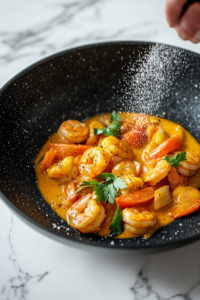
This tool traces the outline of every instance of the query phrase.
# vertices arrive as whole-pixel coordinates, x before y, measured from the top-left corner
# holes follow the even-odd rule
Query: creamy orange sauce
[[[52,208],[60,217],[66,221],[66,214],[69,208],[65,205],[60,197],[63,193],[62,189],[63,185],[52,179],[46,174],[48,173],[42,171],[40,167],[40,162],[41,160],[49,149],[49,143],[51,142],[56,143],[58,139],[57,132],[51,136],[51,137],[44,145],[39,152],[35,160],[35,171],[37,176],[38,182],[38,187],[43,197]],[[156,211],[157,219],[156,225],[146,233],[145,237],[147,238],[150,237],[155,230],[168,224],[175,220],[167,214],[174,204],[173,202],[172,202]],[[195,153],[200,155],[200,146],[196,139],[186,130],[182,126],[182,130],[184,131],[184,140],[180,150],[181,152],[187,151]],[[103,203],[106,210],[106,218],[102,224],[99,232],[97,233],[101,236],[109,236],[110,232],[109,227],[111,225],[114,214],[116,209],[116,205],[109,204],[107,205]],[[159,121],[162,127],[169,136],[176,134],[176,130],[177,124],[171,121],[161,118],[157,117],[153,117],[154,119]],[[142,157],[142,153],[147,144],[145,144],[139,148],[133,148],[135,158],[133,159],[144,165],[144,161]],[[196,175],[189,179],[189,186],[200,188],[200,169]],[[107,120],[110,118],[110,114],[106,114],[104,115],[96,116],[85,121],[86,125],[93,120],[101,118],[102,119]],[[125,230],[118,238],[130,238],[135,236],[128,231]],[[153,199],[144,205],[152,209],[153,209]],[[122,113],[123,117],[126,113]]]

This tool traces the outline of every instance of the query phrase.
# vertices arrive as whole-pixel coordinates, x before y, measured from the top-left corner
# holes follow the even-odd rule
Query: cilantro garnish
[[[103,134],[107,136],[117,136],[115,137],[120,138],[121,136],[120,122],[121,116],[116,113],[118,112],[114,111],[113,111],[111,115],[111,120],[113,121],[108,127],[104,127],[101,129],[94,128],[94,134],[96,135]]]
[[[96,179],[94,179],[90,181],[83,181],[81,185],[80,183],[81,188],[78,189],[75,193],[76,193],[85,188],[89,187],[93,187],[97,196],[97,201],[102,201],[107,203],[109,202],[113,204],[117,195],[117,192],[121,189],[126,189],[127,187],[126,183],[120,178],[115,176],[111,173],[102,173],[95,178],[100,179],[105,179],[105,180],[99,183]]]
[[[127,185],[121,178],[117,177],[111,173],[103,173],[99,175],[98,174],[97,179],[105,179],[105,184],[102,185],[102,189],[103,199],[104,202],[108,202],[108,198],[110,203],[114,203],[115,199],[116,195],[117,197],[117,192],[121,189],[126,189],[127,187]]]
[[[179,153],[171,157],[167,156],[169,155],[165,156],[163,160],[164,160],[171,164],[171,166],[175,168],[179,166],[182,161],[186,161],[187,160],[186,156],[186,152],[181,152],[183,153]]]
[[[111,230],[110,235],[112,237],[118,235],[122,233],[124,228],[123,229],[123,224],[122,213],[120,208],[118,204],[117,206],[117,209],[114,216],[111,226],[108,228]]]

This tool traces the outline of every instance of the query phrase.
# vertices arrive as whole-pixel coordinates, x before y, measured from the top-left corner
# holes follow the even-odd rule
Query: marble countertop
[[[123,255],[106,252],[99,253],[82,251],[53,241],[30,228],[11,212],[0,198],[0,299],[4,300],[77,299],[98,300],[102,299],[167,300],[195,300],[200,299],[200,262],[199,258],[200,246],[200,241],[172,251],[146,255]],[[161,42],[182,47],[200,53],[200,46],[185,42],[179,39],[173,29],[168,28],[164,12],[164,0],[61,0],[17,0],[0,1],[0,87],[21,70],[44,57],[64,49],[95,42],[117,40],[140,40]]]

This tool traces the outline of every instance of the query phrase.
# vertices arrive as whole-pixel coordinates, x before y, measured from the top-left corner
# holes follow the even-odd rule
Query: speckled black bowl
[[[131,42],[114,42],[112,43],[95,44],[65,51],[49,57],[27,68],[12,79],[1,89],[0,98],[0,193],[3,200],[21,219],[39,231],[52,238],[75,247],[87,247],[91,249],[117,249],[122,252],[128,250],[140,253],[150,251],[164,250],[183,245],[199,239],[200,235],[200,213],[198,212],[188,217],[182,218],[159,230],[149,239],[138,238],[121,240],[82,234],[71,228],[55,213],[42,197],[37,187],[37,183],[34,171],[34,159],[39,150],[51,134],[55,132],[61,123],[68,118],[81,120],[100,113],[124,109],[123,102],[116,99],[125,99],[124,93],[127,82],[124,78],[128,66],[137,61],[138,56],[142,57],[148,52],[153,43]],[[200,55],[182,49],[186,63],[178,74],[176,68],[172,68],[174,77],[169,92],[163,95],[160,107],[153,112],[161,115],[164,107],[168,118],[181,124],[187,129],[200,141],[199,121],[200,111],[200,106],[198,102],[200,97]],[[167,47],[170,52],[178,49],[170,46],[162,46]]]

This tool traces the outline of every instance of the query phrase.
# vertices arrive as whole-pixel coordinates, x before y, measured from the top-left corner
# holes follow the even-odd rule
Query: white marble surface
[[[200,241],[173,251],[149,255],[128,255],[124,256],[110,252],[94,253],[81,251],[55,242],[36,232],[22,222],[5,206],[4,202],[0,200],[0,299],[4,300],[77,299],[98,300],[102,299],[167,300],[200,300]],[[200,53],[200,46],[181,41],[173,30],[168,28],[165,18],[164,9],[164,0],[61,0],[5,0],[1,0],[0,8],[0,87],[21,70],[36,61],[48,55],[70,47],[95,42],[113,40],[141,40],[162,42],[186,48]]]

